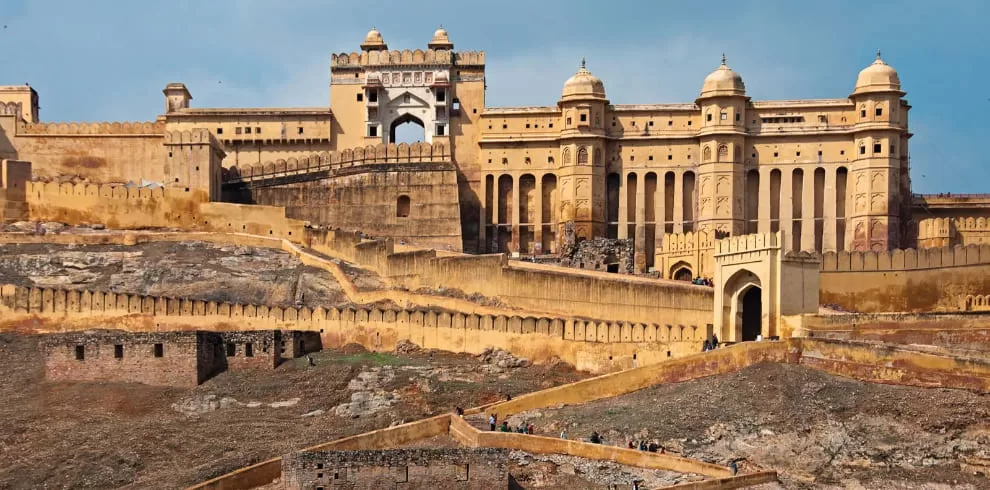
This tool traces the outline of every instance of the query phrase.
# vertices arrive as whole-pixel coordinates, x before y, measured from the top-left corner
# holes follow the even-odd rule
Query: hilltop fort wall
[[[961,298],[971,294],[987,294],[990,290],[990,244],[921,249],[896,250],[885,252],[853,252],[825,253],[822,258],[820,302],[827,305],[837,305],[848,310],[862,312],[891,312],[950,311],[963,309]]]
[[[31,164],[26,162],[4,159],[0,161],[0,223],[10,222],[27,219],[28,215],[28,208],[26,200],[26,188],[31,177]]]
[[[317,154],[307,158],[282,160],[244,167],[232,167],[226,170],[225,200],[242,203],[282,206],[289,217],[351,231],[359,230],[371,236],[385,236],[413,244],[457,251],[462,249],[456,169],[442,144],[418,143],[359,148],[332,154]]]

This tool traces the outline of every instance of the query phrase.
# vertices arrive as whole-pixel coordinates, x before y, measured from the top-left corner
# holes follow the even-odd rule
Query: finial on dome
[[[585,57],[582,57],[581,62],[581,69],[586,69],[586,61]]]
[[[877,60],[881,60],[881,50],[879,48],[877,49],[876,58]]]
[[[726,56],[724,52],[722,54],[721,61],[721,65],[724,66],[726,65]]]

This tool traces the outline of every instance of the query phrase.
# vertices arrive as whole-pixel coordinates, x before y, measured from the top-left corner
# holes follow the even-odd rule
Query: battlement
[[[165,188],[161,187],[156,188],[127,186],[123,184],[60,183],[52,182],[30,181],[26,185],[26,190],[28,195],[35,199],[41,200],[58,196],[89,196],[120,200],[142,200],[165,199]]]
[[[724,238],[716,241],[716,255],[747,252],[753,252],[771,249],[780,249],[783,242],[781,232],[773,232],[744,235]]]
[[[823,255],[821,272],[873,271],[896,271],[934,269],[975,265],[990,264],[990,244],[921,249],[900,249],[884,252],[861,251],[853,252],[828,252]]]
[[[222,147],[219,142],[209,130],[201,128],[181,131],[164,131],[164,145],[181,145],[204,144],[208,144],[215,147]]]
[[[331,69],[338,68],[349,68],[387,66],[419,65],[462,66],[485,66],[485,53],[481,51],[466,51],[454,52],[447,50],[422,49],[408,50],[370,51],[331,54]]]
[[[9,116],[22,117],[22,111],[23,105],[19,102],[12,102],[6,103],[0,102],[0,116]]]
[[[267,178],[272,176],[296,173],[304,173],[327,170],[334,168],[344,168],[370,164],[437,162],[450,162],[450,155],[447,148],[441,143],[432,143],[394,144],[390,143],[347,149],[336,152],[323,152],[299,159],[293,158],[276,160],[248,166],[234,166],[224,169],[223,182],[234,182]]]
[[[19,123],[18,128],[18,134],[29,135],[57,136],[66,135],[132,135],[137,136],[160,135],[165,134],[165,124],[162,120],[152,122],[67,122],[44,123]]]
[[[667,253],[693,251],[699,249],[709,249],[714,248],[715,243],[714,234],[706,231],[690,232],[683,233],[664,233],[662,244],[657,253]]]

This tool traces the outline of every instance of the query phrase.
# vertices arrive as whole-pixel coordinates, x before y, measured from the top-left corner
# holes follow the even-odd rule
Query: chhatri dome
[[[364,50],[383,50],[388,48],[381,34],[374,26],[367,34],[365,40],[360,46]]]
[[[901,91],[901,87],[899,77],[896,71],[890,66],[882,60],[880,51],[878,49],[876,59],[872,64],[860,71],[853,94],[855,95],[872,92],[878,92]]]
[[[723,53],[721,65],[714,71],[705,77],[700,97],[725,96],[730,96],[745,95],[745,86],[741,76],[726,65],[726,59]]]
[[[586,61],[582,58],[580,69],[564,83],[562,94],[562,100],[581,99],[590,98],[605,99],[606,95],[603,82],[586,69]]]
[[[435,32],[431,42],[427,45],[431,49],[453,49],[453,44],[449,39],[447,31],[441,25]]]

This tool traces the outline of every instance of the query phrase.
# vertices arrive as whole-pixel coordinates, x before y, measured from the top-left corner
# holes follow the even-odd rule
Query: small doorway
[[[691,270],[686,267],[682,267],[675,272],[672,276],[674,280],[685,281],[689,282],[693,280],[693,275]]]
[[[762,292],[760,287],[754,286],[748,289],[743,295],[741,300],[742,312],[742,341],[755,341],[762,331]]]
[[[610,263],[606,265],[607,271],[607,272],[612,273],[619,273],[619,263]]]

